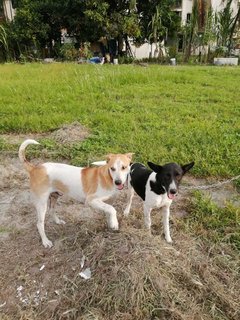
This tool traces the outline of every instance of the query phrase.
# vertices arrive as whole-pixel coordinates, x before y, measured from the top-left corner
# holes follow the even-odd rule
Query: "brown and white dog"
[[[52,247],[52,243],[47,237],[45,233],[44,224],[45,216],[48,209],[48,200],[50,200],[50,204],[49,208],[53,215],[55,222],[59,224],[64,224],[65,222],[59,219],[53,209],[59,195],[65,194],[83,203],[87,203],[93,208],[102,211],[107,215],[108,227],[114,230],[118,230],[118,222],[115,208],[103,201],[108,199],[118,190],[123,189],[125,183],[129,172],[132,153],[122,154],[109,154],[105,165],[98,167],[83,168],[59,163],[52,163],[48,162],[40,165],[35,165],[27,161],[25,155],[25,148],[31,144],[39,144],[36,140],[28,139],[22,143],[19,149],[19,157],[25,168],[28,172],[30,177],[30,187],[34,204],[36,208],[38,218],[37,227],[44,247]]]

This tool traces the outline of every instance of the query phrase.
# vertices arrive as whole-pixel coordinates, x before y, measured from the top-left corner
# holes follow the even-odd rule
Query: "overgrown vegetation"
[[[109,43],[113,40],[118,48],[114,54],[120,57],[132,55],[129,48],[123,51],[123,43],[131,37],[138,46],[148,39],[156,48],[153,54],[154,58],[161,58],[165,52],[172,51],[168,44],[166,49],[164,42],[174,43],[174,48],[183,38],[183,62],[189,61],[191,55],[200,54],[199,62],[211,62],[214,55],[220,54],[228,56],[239,40],[235,34],[239,28],[240,8],[235,15],[232,9],[233,0],[226,1],[224,8],[218,12],[214,12],[211,6],[203,1],[194,0],[191,18],[181,25],[181,20],[174,10],[175,5],[180,6],[179,1],[173,0],[138,2],[134,0],[126,1],[99,1],[91,0],[85,1],[79,0],[62,2],[62,1],[20,0],[13,3],[16,7],[16,16],[12,22],[5,22],[0,28],[0,50],[2,54],[0,58],[4,61],[32,61],[45,57],[53,57],[58,59],[75,60],[79,57],[78,51],[87,42],[99,42],[103,55],[114,51]],[[66,44],[60,31],[64,29],[68,36]],[[69,50],[69,40],[73,47]],[[67,50],[69,54],[65,56]],[[174,57],[169,54],[170,58]]]
[[[219,205],[212,201],[211,197],[204,195],[200,192],[196,192],[193,198],[191,198],[188,208],[189,215],[185,222],[187,221],[189,227],[188,231],[194,230],[195,236],[199,236],[203,239],[208,241],[208,243],[227,243],[231,244],[234,248],[240,250],[240,236],[239,232],[240,220],[240,207],[235,206],[231,203],[226,203],[225,207],[220,207]]]
[[[233,14],[232,4],[232,0],[228,0],[222,10],[215,12],[211,6],[205,3],[200,5],[198,1],[194,1],[191,17],[187,23],[182,27],[183,41],[183,50],[184,62],[189,61],[191,55],[198,53],[198,62],[211,62],[214,56],[230,56],[234,41],[233,38],[233,32],[236,31],[237,22],[239,19],[240,9],[236,15]]]

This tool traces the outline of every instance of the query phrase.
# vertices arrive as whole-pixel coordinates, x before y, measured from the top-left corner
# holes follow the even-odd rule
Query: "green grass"
[[[195,236],[199,236],[208,241],[217,243],[222,242],[228,243],[236,249],[240,250],[240,235],[239,231],[240,225],[240,208],[233,205],[232,203],[228,202],[224,207],[220,207],[208,197],[199,192],[195,192],[189,203],[188,208],[189,214],[185,220],[185,228],[189,231],[193,231]]]
[[[103,66],[68,64],[59,64],[50,65],[38,64],[15,65],[10,64],[0,65],[0,133],[16,133],[43,132],[55,129],[65,123],[70,123],[77,120],[91,129],[92,134],[87,140],[72,147],[64,146],[57,150],[74,163],[83,163],[90,159],[100,158],[108,152],[135,152],[135,160],[145,162],[149,160],[161,163],[172,161],[183,163],[194,160],[196,164],[193,173],[198,176],[231,176],[239,174],[240,126],[240,92],[239,88],[240,72],[239,67],[228,67],[150,66],[146,68],[131,65]],[[1,149],[7,149],[3,145],[0,140]]]

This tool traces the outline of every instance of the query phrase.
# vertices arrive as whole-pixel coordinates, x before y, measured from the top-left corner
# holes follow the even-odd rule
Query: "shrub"
[[[118,59],[119,64],[129,64],[133,63],[135,59],[132,57],[124,56],[120,56]]]
[[[76,49],[74,44],[72,43],[66,43],[68,44],[64,44],[60,47],[60,51],[59,49],[60,56],[63,60],[72,61],[76,60],[79,56],[79,51]]]

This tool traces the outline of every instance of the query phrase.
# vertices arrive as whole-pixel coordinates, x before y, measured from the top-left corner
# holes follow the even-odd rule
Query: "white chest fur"
[[[166,206],[170,206],[172,202],[172,200],[168,198],[167,193],[166,193],[159,195],[151,191],[150,182],[151,181],[155,181],[155,179],[156,173],[153,172],[149,177],[149,178],[146,185],[145,198],[145,205],[151,208],[160,208]]]

